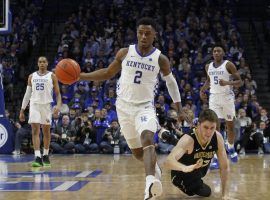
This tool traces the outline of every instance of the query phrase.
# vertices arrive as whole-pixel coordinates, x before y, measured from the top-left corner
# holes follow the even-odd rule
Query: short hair
[[[38,60],[41,58],[45,58],[45,59],[48,63],[48,60],[46,56],[40,56],[39,55]]]
[[[136,28],[137,28],[141,25],[151,25],[154,30],[157,30],[157,25],[154,19],[153,19],[149,17],[144,17],[142,18],[137,21]]]
[[[224,53],[226,51],[225,47],[223,47],[225,46],[220,43],[215,43],[212,47],[213,51],[215,47],[219,47],[223,49]]]
[[[209,109],[206,109],[202,111],[199,116],[198,122],[203,123],[204,121],[208,121],[216,123],[217,125],[219,124],[219,120],[217,115],[213,110]]]

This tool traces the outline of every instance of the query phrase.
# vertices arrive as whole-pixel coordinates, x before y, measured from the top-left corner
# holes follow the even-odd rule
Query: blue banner
[[[0,154],[10,154],[14,149],[14,136],[13,131],[11,127],[11,125],[8,119],[0,117]]]
[[[12,152],[14,148],[14,135],[13,130],[11,127],[11,125],[8,119],[5,118],[5,111],[4,96],[4,92],[2,80],[2,74],[0,74],[0,154],[8,154]]]
[[[4,96],[4,92],[2,78],[2,73],[0,73],[0,118],[3,117],[5,117],[5,105]]]

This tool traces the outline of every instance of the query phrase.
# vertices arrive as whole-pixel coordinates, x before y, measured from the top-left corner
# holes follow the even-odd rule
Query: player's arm
[[[58,108],[55,108],[59,111],[61,107],[62,103],[61,95],[59,86],[58,81],[58,80],[55,74],[52,74],[52,77],[54,90],[56,97],[57,104],[56,107]]]
[[[27,86],[25,94],[23,99],[21,108],[21,112],[25,112],[24,111],[28,104],[29,103],[32,91],[32,85],[31,81],[32,79],[32,75],[33,74],[29,75],[27,82]]]
[[[174,103],[176,104],[178,115],[184,117],[184,118],[188,123],[192,124],[192,118],[183,112],[181,101],[181,98],[178,86],[176,81],[171,71],[170,67],[170,63],[168,59],[165,55],[161,54],[160,54],[159,58],[159,62],[160,70],[163,76],[163,78],[166,82],[166,85],[169,93]]]
[[[177,145],[176,145],[168,156],[164,163],[164,165],[167,169],[181,171],[186,173],[189,172],[193,171],[193,170],[198,168],[202,166],[198,163],[191,165],[188,166],[183,164],[177,161],[185,154],[193,151],[194,144],[194,140],[188,135],[184,135],[178,142]]]
[[[81,79],[79,80],[96,81],[101,81],[110,79],[116,75],[121,69],[121,64],[128,52],[128,48],[121,48],[117,53],[115,58],[112,63],[107,67],[109,68],[105,68],[89,73],[81,73],[79,78]]]
[[[208,63],[205,67],[205,70],[207,75],[207,79],[204,84],[200,89],[200,95],[201,99],[204,99],[208,97],[206,95],[205,92],[208,88],[209,90],[210,84],[210,79],[208,75],[208,71],[209,65]]]
[[[219,83],[221,86],[230,85],[236,87],[241,87],[243,83],[241,79],[241,77],[237,70],[236,66],[231,62],[229,61],[226,65],[226,67],[229,73],[232,75],[233,79],[232,81],[226,81],[222,79],[219,82]]]
[[[226,194],[227,182],[229,170],[229,166],[227,156],[226,151],[224,147],[224,142],[223,138],[221,134],[217,132],[218,149],[217,154],[218,159],[220,166],[220,174],[222,189],[222,197],[224,197],[228,194]]]

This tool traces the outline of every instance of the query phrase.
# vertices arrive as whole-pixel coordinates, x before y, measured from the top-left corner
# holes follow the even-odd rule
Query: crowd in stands
[[[212,58],[212,47],[214,43],[219,42],[223,45],[226,51],[226,58],[233,62],[236,66],[244,83],[240,88],[234,88],[235,98],[235,106],[237,113],[235,127],[237,138],[237,150],[244,154],[246,149],[255,148],[260,154],[268,151],[267,146],[269,142],[270,132],[269,118],[266,111],[258,102],[256,95],[257,83],[252,79],[251,72],[252,68],[246,61],[245,53],[231,5],[232,1],[158,1],[109,0],[101,2],[95,1],[90,3],[85,1],[79,5],[77,12],[71,14],[65,23],[65,29],[60,39],[58,48],[54,62],[51,67],[51,71],[62,58],[73,58],[79,63],[83,72],[88,72],[107,67],[113,60],[117,51],[121,48],[136,43],[136,20],[143,16],[154,16],[159,25],[158,30],[158,36],[154,43],[155,47],[159,48],[169,59],[173,73],[177,81],[181,93],[182,103],[186,112],[190,113],[196,119],[201,110],[208,107],[208,102],[200,99],[199,92],[200,88],[206,79],[205,66]],[[119,145],[121,153],[130,153],[126,143],[121,133],[117,119],[117,114],[115,109],[116,93],[116,83],[119,75],[110,80],[101,82],[85,82],[81,81],[69,86],[60,84],[63,104],[60,116],[53,116],[51,149],[53,153],[110,153],[114,152],[115,143]],[[179,137],[191,128],[185,121],[178,122],[175,109],[161,76],[156,93],[155,105],[160,123],[169,133]],[[160,140],[156,136],[155,141],[157,150],[161,153],[171,152],[172,146]],[[21,142],[24,134],[20,130],[23,126],[18,128],[15,142]],[[27,29],[29,35],[35,33]],[[17,148],[17,153],[21,150]]]

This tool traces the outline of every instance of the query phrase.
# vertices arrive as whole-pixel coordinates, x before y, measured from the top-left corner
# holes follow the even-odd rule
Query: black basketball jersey
[[[206,174],[212,158],[217,151],[218,149],[218,145],[216,131],[213,135],[210,142],[204,147],[199,143],[197,134],[194,128],[190,133],[186,133],[194,140],[194,146],[193,150],[191,154],[185,154],[177,161],[185,165],[192,165],[196,163],[197,161],[201,159],[203,163],[201,168],[194,170],[195,171],[200,170],[202,177]],[[179,170],[174,172],[178,172],[179,174]]]

